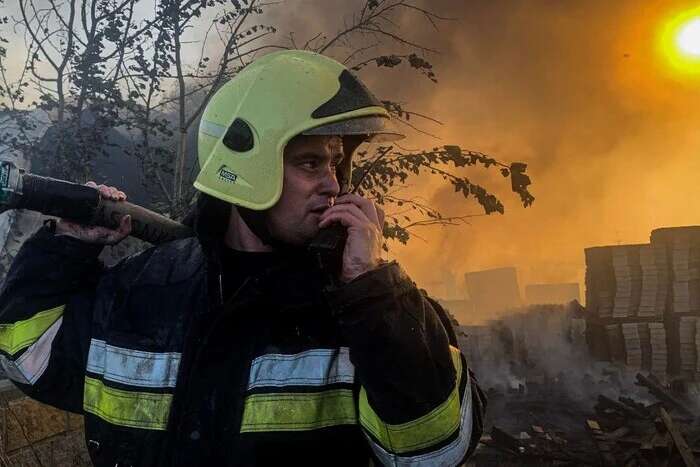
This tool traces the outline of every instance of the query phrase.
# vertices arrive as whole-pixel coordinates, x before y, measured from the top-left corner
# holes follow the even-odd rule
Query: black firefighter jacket
[[[84,415],[86,443],[95,466],[216,466],[283,465],[367,466],[371,458],[376,465],[406,466],[459,465],[475,447],[481,434],[484,400],[459,350],[449,322],[440,306],[420,292],[396,263],[386,264],[337,289],[319,287],[313,268],[292,254],[286,266],[247,278],[232,297],[224,300],[215,243],[203,235],[156,246],[105,269],[97,258],[102,248],[65,236],[56,236],[45,226],[22,246],[0,291],[0,360],[8,375],[28,396],[59,408]]]

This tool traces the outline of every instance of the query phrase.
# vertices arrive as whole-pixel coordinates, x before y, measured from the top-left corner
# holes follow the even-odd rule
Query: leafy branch
[[[435,176],[452,185],[456,193],[461,194],[463,198],[475,200],[481,207],[485,215],[505,212],[504,205],[495,195],[458,172],[463,168],[478,166],[488,169],[497,168],[502,176],[510,179],[512,192],[518,194],[524,207],[530,206],[534,201],[534,197],[527,188],[531,183],[526,171],[527,165],[521,162],[506,164],[478,151],[465,150],[455,145],[445,145],[431,150],[415,151],[408,151],[395,150],[393,146],[384,146],[377,148],[376,155],[370,155],[366,152],[360,152],[353,176],[353,185],[358,193],[369,197],[380,205],[406,208],[401,212],[387,215],[391,221],[384,232],[386,237],[405,243],[410,239],[409,229],[420,226],[441,225],[456,225],[475,215],[443,216],[439,210],[415,198],[404,198],[396,196],[392,188],[406,183],[411,176]]]

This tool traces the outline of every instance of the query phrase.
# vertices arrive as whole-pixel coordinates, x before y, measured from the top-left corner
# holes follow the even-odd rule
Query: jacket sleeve
[[[67,236],[56,236],[46,225],[24,243],[14,260],[0,289],[0,363],[11,380],[30,397],[64,410],[82,413],[84,373],[90,339],[92,308],[96,286],[103,268],[97,258],[102,249],[102,245],[89,244]]]
[[[473,452],[482,434],[485,399],[458,348],[456,337],[444,310],[420,291],[396,263],[389,263],[369,272],[338,288],[327,291],[327,297],[342,333],[350,346],[350,357],[361,385],[359,400],[359,422],[378,461],[389,466],[459,465]]]

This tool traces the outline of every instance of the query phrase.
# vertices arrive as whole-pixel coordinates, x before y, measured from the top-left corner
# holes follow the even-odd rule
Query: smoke
[[[429,55],[440,81],[436,86],[426,79],[400,79],[400,72],[362,74],[377,94],[401,101],[446,123],[442,126],[425,125],[442,140],[416,136],[404,144],[410,147],[428,147],[448,143],[486,152],[502,160],[528,162],[536,203],[524,210],[506,182],[496,171],[476,171],[472,178],[497,192],[506,206],[506,214],[473,218],[467,226],[416,230],[420,237],[405,247],[394,245],[392,253],[418,282],[430,282],[436,269],[447,268],[460,278],[465,271],[514,265],[519,269],[521,283],[583,281],[585,246],[646,242],[651,230],[657,226],[696,224],[699,199],[696,178],[700,164],[700,84],[673,74],[657,52],[655,41],[660,27],[676,12],[694,4],[688,1],[580,0],[566,2],[494,0],[452,2],[441,0],[423,4],[455,21],[437,21],[438,31],[420,17],[407,13],[400,21],[401,30],[442,53]],[[451,215],[480,212],[476,203],[466,203],[438,180],[414,180],[411,188]],[[300,12],[287,18],[289,28],[304,26],[306,31],[331,30],[342,25],[342,14],[332,10],[324,17],[314,2],[301,2]]]
[[[564,399],[575,401],[581,410],[590,411],[601,394],[616,400],[620,395],[631,396],[639,402],[653,403],[646,390],[634,385],[636,370],[593,360],[587,350],[582,315],[577,315],[579,305],[573,302],[568,305],[546,305],[530,306],[482,326],[460,328],[462,336],[460,344],[477,376],[482,387],[503,395],[510,393],[518,393],[529,399],[537,399],[549,394],[553,403]]]
[[[436,29],[421,14],[407,11],[395,21],[403,35],[441,52],[424,56],[434,64],[439,84],[401,68],[380,72],[370,65],[361,74],[378,96],[399,101],[412,109],[445,122],[441,126],[415,121],[440,140],[416,134],[402,145],[415,149],[451,143],[490,154],[502,161],[526,161],[536,203],[525,210],[498,171],[469,170],[471,179],[493,190],[506,205],[506,214],[472,218],[467,226],[419,228],[409,245],[392,244],[391,259],[398,259],[420,285],[435,282],[435,271],[447,270],[460,281],[466,271],[511,266],[518,267],[520,284],[551,282],[583,282],[584,265],[583,248],[597,245],[646,242],[653,227],[697,224],[700,199],[696,174],[700,173],[700,82],[673,73],[656,48],[657,32],[672,15],[697,3],[687,0],[572,0],[567,2],[548,0],[417,0],[417,4],[454,20],[436,21]],[[278,27],[279,32],[273,42],[294,43],[300,47],[320,33],[330,37],[348,23],[364,2],[296,0],[270,5],[256,22]],[[480,214],[478,205],[455,194],[440,178],[411,179],[411,192],[423,197],[447,215]],[[10,54],[8,66],[15,72],[24,68],[17,61],[23,54]],[[332,55],[342,60],[352,48],[338,47]],[[401,52],[414,52],[409,46]]]

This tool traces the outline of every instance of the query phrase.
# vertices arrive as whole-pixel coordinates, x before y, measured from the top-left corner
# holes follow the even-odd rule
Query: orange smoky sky
[[[700,80],[672,71],[658,51],[657,39],[661,26],[677,13],[698,5],[689,1],[587,0],[504,0],[452,1],[428,1],[423,5],[457,20],[437,22],[437,31],[417,15],[405,15],[400,22],[401,30],[442,53],[427,56],[435,66],[439,81],[436,86],[426,79],[401,79],[389,72],[366,77],[378,95],[399,99],[413,109],[440,119],[445,125],[428,128],[442,139],[419,138],[405,144],[414,147],[454,144],[487,153],[503,161],[526,161],[536,202],[525,210],[498,171],[473,170],[473,178],[498,194],[506,207],[506,214],[472,218],[468,226],[422,228],[407,247],[392,245],[392,257],[398,259],[420,285],[442,280],[447,270],[461,283],[464,272],[506,266],[518,267],[520,284],[583,281],[585,266],[583,249],[590,246],[648,241],[650,231],[655,227],[700,224]],[[430,178],[411,181],[413,189],[449,215],[480,212],[478,206],[455,195],[452,188]]]
[[[416,0],[419,4],[453,20],[436,22],[437,30],[419,14],[407,13],[395,19],[401,34],[441,52],[424,56],[434,64],[439,84],[401,68],[380,71],[369,66],[360,73],[378,96],[403,102],[407,108],[438,118],[444,125],[424,124],[426,129],[441,139],[415,135],[401,145],[421,149],[449,143],[487,153],[504,162],[526,161],[536,202],[526,210],[497,170],[468,169],[469,177],[495,192],[506,206],[506,214],[474,218],[465,226],[420,228],[407,246],[392,244],[390,258],[399,260],[416,282],[427,288],[451,274],[461,286],[465,272],[507,266],[518,267],[520,284],[584,281],[584,247],[648,241],[650,231],[655,227],[700,224],[700,77],[681,74],[671,68],[658,49],[659,31],[680,12],[699,7],[697,2],[674,0]],[[269,6],[259,22],[279,27],[275,42],[283,42],[291,30],[299,47],[320,31],[330,36],[362,6],[362,0],[290,0]],[[481,210],[475,201],[466,201],[440,180],[427,177],[410,180],[410,194],[420,195],[447,215],[477,214]],[[347,51],[339,50],[333,56],[343,59]]]

